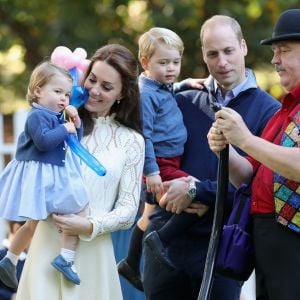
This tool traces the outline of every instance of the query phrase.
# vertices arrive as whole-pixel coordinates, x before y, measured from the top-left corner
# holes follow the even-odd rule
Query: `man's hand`
[[[189,189],[189,181],[193,179],[188,177],[184,177],[182,178],[170,181],[163,182],[164,188],[168,190],[167,191],[162,197],[159,202],[159,205],[163,208],[164,208],[168,211],[178,214],[180,213],[191,205],[192,201],[192,200],[187,194],[187,193]]]
[[[209,206],[206,205],[201,203],[202,202],[193,202],[188,208],[184,210],[186,213],[190,213],[195,214],[195,213],[200,217],[201,217],[208,211],[209,207]]]

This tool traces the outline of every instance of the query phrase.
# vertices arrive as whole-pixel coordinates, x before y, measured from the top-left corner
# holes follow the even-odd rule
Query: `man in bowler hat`
[[[272,37],[261,41],[261,45],[270,45],[273,52],[272,63],[278,73],[282,87],[287,91],[282,100],[282,107],[269,121],[260,137],[252,135],[238,113],[228,108],[224,108],[216,113],[216,120],[209,132],[208,137],[210,148],[216,153],[224,149],[226,142],[234,145],[246,153],[247,157],[241,157],[231,146],[230,153],[230,171],[230,180],[235,186],[239,186],[242,182],[249,182],[255,170],[256,174],[252,182],[252,199],[251,212],[253,216],[253,232],[255,247],[256,263],[255,267],[257,280],[256,285],[256,299],[263,300],[300,300],[300,257],[299,253],[300,245],[300,9],[292,9],[283,12],[276,23]]]

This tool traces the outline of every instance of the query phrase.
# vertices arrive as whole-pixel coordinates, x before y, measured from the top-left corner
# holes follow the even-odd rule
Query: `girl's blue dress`
[[[66,214],[77,213],[83,209],[88,203],[88,198],[87,194],[81,173],[81,167],[78,158],[68,149],[67,149],[65,166],[60,166],[34,161],[19,161],[15,159],[8,164],[0,178],[0,216],[9,220],[21,221],[29,219],[38,220],[43,220],[47,218],[49,214],[53,213]]]
[[[88,196],[86,188],[81,172],[81,167],[79,159],[68,147],[65,142],[65,165],[63,166],[32,160],[21,160],[13,159],[6,167],[0,178],[0,216],[7,220],[24,221],[29,219],[36,220],[45,220],[51,213],[66,214],[78,213],[86,207],[88,202]],[[34,108],[41,111],[46,111],[49,116],[54,115],[56,120],[58,113],[53,112],[46,109],[35,103]],[[40,124],[32,124],[35,128]]]

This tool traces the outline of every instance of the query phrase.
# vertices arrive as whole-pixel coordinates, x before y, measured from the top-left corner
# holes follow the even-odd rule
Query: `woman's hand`
[[[53,214],[52,217],[54,222],[56,226],[66,234],[71,235],[87,235],[87,236],[91,235],[93,230],[93,226],[91,222],[85,217],[80,216],[75,214],[63,215]]]

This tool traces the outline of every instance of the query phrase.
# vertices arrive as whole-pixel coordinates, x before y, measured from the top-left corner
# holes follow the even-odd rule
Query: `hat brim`
[[[260,42],[261,45],[270,45],[275,42],[286,40],[300,40],[300,33],[295,33],[293,34],[289,34],[279,35],[275,37],[270,38],[262,40]]]

